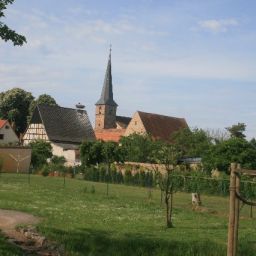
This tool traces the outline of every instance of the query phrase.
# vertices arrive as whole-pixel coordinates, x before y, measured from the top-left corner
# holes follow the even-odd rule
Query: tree
[[[120,160],[118,147],[119,147],[117,143],[115,142],[109,141],[103,143],[103,152],[104,160],[107,166],[106,178],[107,186],[107,196],[109,192],[109,188],[110,172],[110,167],[112,163],[117,162]]]
[[[172,137],[174,145],[177,147],[181,155],[181,158],[194,157],[198,157],[202,158],[206,155],[207,155],[211,147],[212,143],[212,138],[210,137],[209,136],[207,132],[201,129],[195,128],[191,130],[189,128],[185,128],[174,133],[173,137]],[[201,201],[201,197],[199,191],[193,191],[192,196],[192,205],[193,207],[197,207],[201,206],[202,202]],[[185,167],[190,170],[190,164]]]
[[[246,125],[243,123],[239,123],[235,125],[230,126],[232,127],[227,127],[226,129],[230,134],[231,138],[239,138],[244,139],[246,137],[244,133],[246,129]]]
[[[191,130],[188,128],[184,128],[174,133],[172,137],[173,144],[177,147],[180,153],[182,158],[191,157],[203,157],[203,155],[207,153],[212,143],[211,144],[211,139],[205,131],[201,129],[196,128]]]
[[[19,88],[14,88],[12,89],[7,91],[0,94],[0,117],[4,119],[8,119],[12,125],[12,126],[18,135],[19,135],[24,132],[27,126],[27,117],[29,114],[29,107],[34,98],[31,93]]]
[[[38,99],[32,101],[29,108],[29,116],[31,117],[33,113],[36,106],[36,105],[41,104],[43,104],[53,106],[58,106],[58,105],[53,97],[47,94],[43,94],[41,95],[37,98]]]
[[[87,167],[101,163],[104,159],[103,152],[103,142],[101,141],[85,141],[87,142],[83,142],[80,147],[80,152],[82,164],[83,165]]]
[[[43,140],[34,140],[36,141],[32,141],[30,144],[32,150],[31,163],[32,164],[34,169],[38,169],[42,167],[43,165],[47,164],[47,159],[51,158],[52,156],[52,148],[50,143]]]
[[[122,137],[120,141],[121,147],[122,145],[123,155],[125,156],[125,160],[127,161],[136,162],[150,162],[150,156],[152,149],[153,141],[151,137],[152,136],[146,135],[148,134],[142,135],[134,133],[126,137]]]
[[[254,144],[254,141],[250,142],[242,138],[233,137],[228,140],[217,144],[212,146],[208,154],[204,156],[203,163],[204,167],[210,170],[217,168],[219,171],[223,171],[228,172],[230,163],[235,162],[239,163],[245,168],[252,169],[256,169],[256,148]]]
[[[0,38],[5,41],[9,41],[9,40],[13,42],[14,46],[18,45],[20,46],[26,43],[26,38],[22,35],[17,34],[14,30],[11,29],[5,24],[1,21],[0,22]],[[0,0],[0,18],[4,18],[5,17],[4,12],[7,8],[8,3],[9,4],[11,4],[15,1],[13,0]]]
[[[166,207],[166,222],[167,228],[172,228],[173,226],[172,218],[173,204],[173,195],[176,191],[177,187],[178,189],[177,179],[174,174],[178,161],[179,157],[180,159],[180,154],[176,146],[172,144],[164,143],[162,144],[162,148],[159,152],[155,152],[155,160],[160,164],[164,165],[165,167],[165,173],[162,173],[158,172],[157,175],[157,182],[161,190],[164,194],[164,199]]]

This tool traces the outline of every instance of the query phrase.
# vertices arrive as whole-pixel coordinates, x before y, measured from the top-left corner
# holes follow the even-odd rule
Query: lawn
[[[66,255],[151,255],[183,255],[214,255],[218,256],[226,255],[226,249],[228,214],[228,198],[209,196],[202,196],[204,207],[215,211],[197,212],[191,211],[191,194],[177,193],[174,198],[174,229],[165,229],[165,209],[160,204],[160,192],[154,189],[150,200],[148,194],[148,189],[144,188],[120,185],[110,185],[110,194],[106,197],[106,184],[89,182],[81,180],[67,179],[65,188],[63,185],[63,179],[55,177],[32,176],[30,185],[28,184],[26,175],[16,174],[3,174],[0,178],[0,208],[20,210],[42,217],[42,221],[38,226],[39,231],[48,238],[64,246]],[[249,219],[249,207],[244,206],[242,210],[239,233],[239,255],[256,255],[256,231],[255,227],[256,219]],[[23,255],[4,244],[4,240],[0,236],[0,255]],[[95,193],[91,192],[95,189]]]

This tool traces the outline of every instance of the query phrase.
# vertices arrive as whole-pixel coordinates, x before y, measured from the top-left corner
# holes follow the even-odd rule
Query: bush
[[[41,172],[42,176],[44,176],[45,177],[49,175],[50,171],[50,169],[48,165],[44,165]]]

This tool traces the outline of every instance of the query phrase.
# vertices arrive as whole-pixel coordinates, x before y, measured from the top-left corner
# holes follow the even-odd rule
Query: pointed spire
[[[110,49],[108,63],[106,71],[105,76],[104,82],[100,99],[96,102],[96,105],[108,105],[117,106],[117,103],[114,101],[113,96],[113,89],[112,80],[111,63],[111,53],[112,51],[111,46],[110,44]]]

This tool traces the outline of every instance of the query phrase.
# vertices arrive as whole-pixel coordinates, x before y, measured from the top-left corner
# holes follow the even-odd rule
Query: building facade
[[[23,144],[28,145],[31,141],[39,139],[50,142],[53,150],[53,155],[60,156],[64,156],[66,160],[68,165],[72,166],[80,163],[79,152],[79,147],[82,142],[90,140],[95,140],[95,135],[93,129],[86,111],[82,109],[76,109],[66,108],[58,106],[37,105],[32,116],[30,123],[25,134],[23,138]]]
[[[0,144],[18,144],[19,142],[19,140],[16,134],[12,128],[8,120],[0,120]]]

